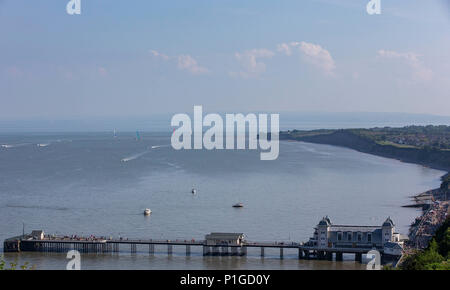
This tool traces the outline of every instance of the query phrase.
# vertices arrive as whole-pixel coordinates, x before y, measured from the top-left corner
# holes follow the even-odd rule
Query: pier
[[[283,259],[288,252],[292,255],[293,250],[297,259],[310,259],[343,261],[343,255],[353,255],[355,261],[362,262],[364,255],[373,250],[379,251],[382,261],[386,258],[399,258],[402,254],[404,240],[400,234],[396,232],[393,221],[388,217],[381,225],[373,226],[339,225],[333,224],[328,216],[323,218],[314,229],[314,233],[307,243],[285,242],[269,242],[247,241],[243,233],[219,233],[215,232],[205,235],[204,240],[169,240],[113,238],[89,236],[90,237],[45,235],[42,230],[34,231],[30,234],[14,237],[4,241],[4,252],[19,252],[23,251],[44,252],[67,252],[74,249],[82,253],[110,253],[129,252],[133,254],[139,252],[146,252],[153,256],[156,252],[156,248],[161,249],[169,256],[173,254],[174,248],[179,252],[181,247],[187,256],[191,256],[193,247],[204,256],[247,256],[249,248],[257,252],[261,258],[265,257],[269,248],[279,253],[279,258]]]
[[[172,255],[175,247],[178,253],[184,252],[186,256],[190,256],[193,248],[198,248],[198,251],[205,256],[247,256],[248,249],[255,248],[259,249],[260,256],[264,258],[266,254],[266,249],[272,248],[279,250],[279,258],[283,259],[286,251],[295,252],[298,259],[307,259],[330,260],[342,261],[344,254],[354,254],[355,261],[362,262],[362,255],[373,249],[371,248],[320,248],[291,242],[287,243],[275,242],[255,242],[243,241],[239,244],[233,244],[219,243],[210,245],[208,240],[193,240],[189,241],[185,240],[152,240],[154,239],[143,240],[88,238],[79,237],[75,238],[48,236],[37,239],[30,236],[32,235],[26,235],[8,239],[4,241],[4,252],[67,252],[71,250],[76,250],[82,253],[95,253],[100,254],[126,252],[132,253],[143,252],[148,252],[149,255],[154,255],[157,248],[168,255]],[[379,250],[382,255],[383,250]]]

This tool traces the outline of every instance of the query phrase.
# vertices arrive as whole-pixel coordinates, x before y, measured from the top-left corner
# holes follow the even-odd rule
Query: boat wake
[[[65,211],[70,209],[66,207],[48,206],[30,205],[9,204],[8,204],[8,205],[5,206],[9,208],[13,208],[32,209],[37,209],[52,210]]]
[[[124,158],[120,161],[124,162],[127,162],[137,159],[142,156],[148,153],[150,151],[147,151],[143,152],[133,155],[129,157]]]
[[[181,166],[178,165],[173,163],[167,162],[167,165],[174,168],[179,169],[181,169]]]
[[[150,152],[151,149],[155,149],[165,147],[171,146],[169,145],[156,145],[149,147],[149,149],[148,150],[131,156],[121,159],[122,162],[128,162],[137,159]]]
[[[31,144],[29,143],[22,143],[18,144],[1,144],[0,146],[3,148],[7,149],[11,148],[15,148],[25,146]]]
[[[171,145],[154,145],[156,146],[151,146],[151,149],[155,149],[164,147],[168,147]]]
[[[332,155],[331,153],[323,151],[320,151],[314,148],[307,146],[300,146],[300,148],[301,148],[305,151],[313,153],[320,155],[323,155],[328,156]]]

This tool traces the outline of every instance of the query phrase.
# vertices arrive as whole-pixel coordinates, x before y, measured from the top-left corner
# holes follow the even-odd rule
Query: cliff
[[[433,168],[443,170],[450,171],[450,151],[446,150],[441,150],[430,148],[407,148],[390,145],[382,145],[373,141],[369,138],[356,134],[351,130],[335,130],[330,133],[316,134],[294,134],[290,132],[280,132],[280,139],[289,140],[294,140],[322,144],[326,144],[345,147],[353,149],[362,152],[400,160],[404,162],[419,164]]]

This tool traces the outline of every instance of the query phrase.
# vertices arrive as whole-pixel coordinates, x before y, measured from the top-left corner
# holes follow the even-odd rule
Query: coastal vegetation
[[[408,126],[400,128],[393,128],[389,127],[365,129],[352,129],[320,130],[304,131],[296,130],[280,132],[280,139],[304,141],[313,143],[326,144],[345,147],[357,150],[361,152],[368,153],[385,157],[398,159],[405,162],[416,163],[438,169],[450,171],[450,126],[431,126]]]
[[[445,190],[449,191],[450,189],[450,174],[446,174],[446,175],[442,177],[442,181],[440,189]]]
[[[417,251],[407,256],[402,264],[399,268],[403,270],[450,270],[450,256],[449,252],[450,246],[450,231],[449,226],[450,222],[450,218],[447,218],[443,225],[438,229],[431,241],[426,249],[421,251]]]
[[[15,270],[19,269],[24,270],[31,269],[28,263],[26,263],[22,265],[18,266],[18,264],[14,262],[7,264],[3,258],[3,257],[0,256],[0,270]]]

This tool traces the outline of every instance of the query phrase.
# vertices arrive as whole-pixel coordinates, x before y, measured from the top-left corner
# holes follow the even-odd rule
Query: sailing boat
[[[140,141],[141,139],[140,135],[138,131],[136,131],[136,141]]]
[[[116,130],[114,127],[113,137],[116,138],[117,137]]]

